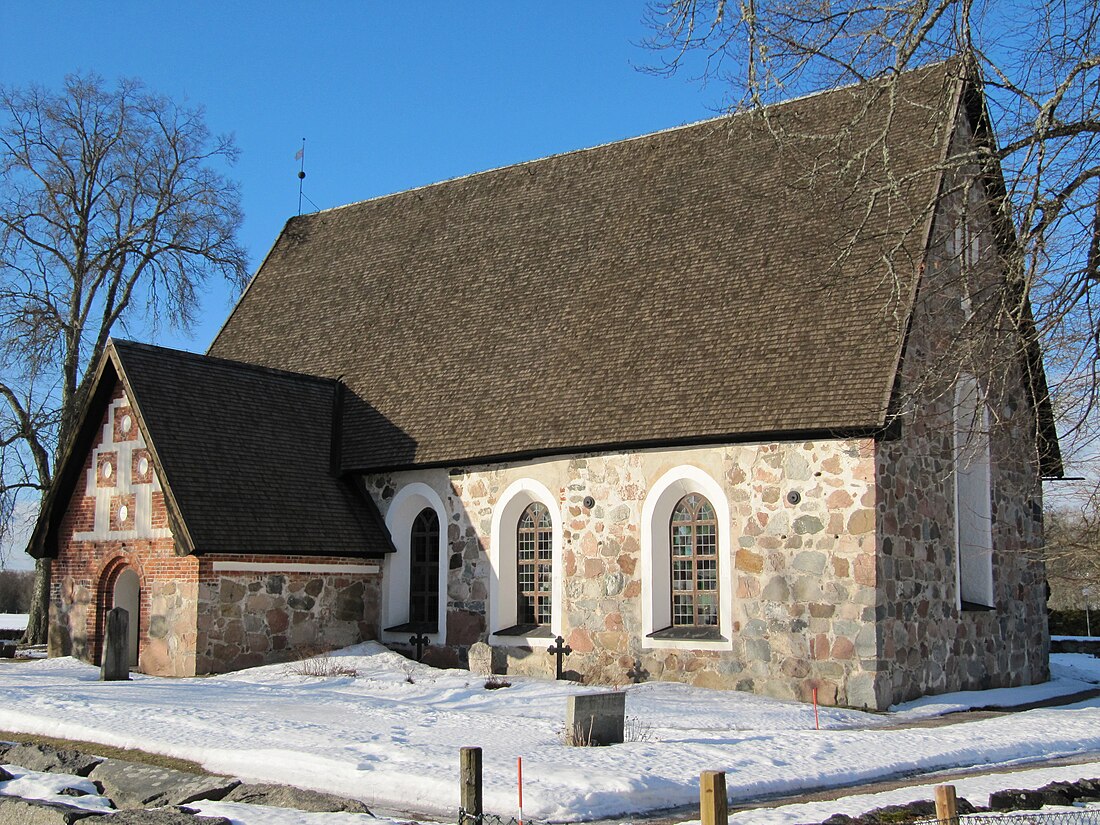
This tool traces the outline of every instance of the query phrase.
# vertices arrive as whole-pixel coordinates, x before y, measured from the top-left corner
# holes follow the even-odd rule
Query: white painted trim
[[[411,482],[398,491],[387,510],[385,522],[396,551],[384,561],[384,586],[380,628],[391,627],[409,621],[409,586],[411,571],[411,524],[423,509],[430,508],[436,513],[439,525],[438,559],[439,563],[437,633],[426,634],[430,644],[445,644],[448,597],[448,515],[442,499],[432,487],[422,482]],[[382,630],[382,640],[408,643],[408,634],[388,633]]]
[[[539,502],[548,508],[552,522],[552,597],[551,630],[553,636],[562,635],[563,617],[563,565],[562,542],[563,528],[560,504],[544,485],[530,478],[521,478],[512,483],[500,496],[493,511],[491,526],[489,557],[490,565],[488,617],[490,634],[488,644],[500,646],[531,645],[535,642],[524,637],[496,636],[495,631],[515,626],[517,618],[516,579],[516,534],[519,519],[524,509],[532,503]],[[539,638],[538,643],[546,642],[545,638]]]
[[[692,465],[681,465],[666,472],[651,488],[643,504],[641,520],[642,634],[641,644],[643,649],[728,650],[733,648],[731,521],[728,499],[722,487],[703,470]],[[648,638],[648,635],[671,624],[671,551],[669,545],[669,527],[672,511],[678,501],[690,492],[705,495],[714,508],[718,524],[719,605],[720,614],[719,631],[726,641],[660,640]]]
[[[233,571],[244,572],[287,573],[336,573],[359,574],[377,574],[380,570],[380,566],[372,564],[352,564],[346,565],[327,563],[294,563],[215,561],[212,565],[213,572],[228,572]]]

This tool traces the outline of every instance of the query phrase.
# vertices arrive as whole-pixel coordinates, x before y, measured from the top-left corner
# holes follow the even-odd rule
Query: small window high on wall
[[[954,429],[956,526],[958,603],[962,609],[980,609],[994,606],[993,581],[991,475],[990,460],[989,417],[979,384],[972,376],[961,376],[957,383],[955,397],[955,425]]]

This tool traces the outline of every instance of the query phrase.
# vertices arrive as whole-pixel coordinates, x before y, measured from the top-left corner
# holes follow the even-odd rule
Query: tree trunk
[[[22,641],[26,644],[38,645],[47,643],[49,619],[48,618],[52,560],[48,558],[40,558],[36,560],[35,580],[30,609],[28,624]]]

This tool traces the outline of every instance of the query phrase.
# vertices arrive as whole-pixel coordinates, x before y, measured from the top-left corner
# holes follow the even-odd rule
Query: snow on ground
[[[99,791],[91,780],[72,775],[56,773],[41,773],[27,770],[16,765],[1,765],[11,775],[12,779],[0,782],[0,795],[18,796],[22,798],[58,802],[103,814],[113,809],[107,799],[99,795]],[[62,795],[62,791],[69,788],[85,792],[86,796],[76,796]]]
[[[188,808],[198,811],[201,816],[215,817],[219,816],[227,818],[235,825],[401,825],[402,821],[378,817],[367,814],[345,813],[310,813],[289,809],[250,804],[200,801],[188,804]],[[202,825],[200,820],[196,825]]]
[[[886,715],[821,708],[821,730],[814,730],[813,707],[735,692],[706,691],[670,683],[649,683],[625,688],[635,741],[607,748],[568,748],[561,743],[567,695],[595,690],[570,683],[510,677],[511,687],[489,691],[479,677],[463,670],[436,670],[413,662],[370,642],[333,655],[330,661],[359,674],[319,678],[296,675],[294,665],[269,666],[214,678],[166,679],[138,675],[130,682],[99,683],[97,669],[72,659],[37,660],[0,669],[0,728],[138,748],[199,762],[209,770],[253,781],[283,782],[358,798],[378,809],[452,815],[458,806],[458,751],[461,746],[483,746],[486,810],[506,815],[516,813],[516,757],[523,757],[524,813],[530,818],[576,820],[697,803],[700,770],[725,770],[730,796],[742,799],[844,785],[931,770],[1021,763],[1100,750],[1100,700],[933,728],[900,728],[896,725],[952,707],[990,704],[989,694],[941,696],[937,707],[922,705]],[[1100,684],[1100,659],[1072,654],[1052,656],[1058,693],[1069,694]],[[998,692],[1002,703],[1033,702],[1035,688]]]
[[[14,630],[23,631],[26,629],[29,617],[29,614],[20,614],[0,613],[0,630]]]

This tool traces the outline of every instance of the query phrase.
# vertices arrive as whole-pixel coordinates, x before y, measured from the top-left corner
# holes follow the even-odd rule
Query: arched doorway
[[[128,635],[129,667],[136,667],[138,663],[138,648],[140,617],[140,588],[139,577],[134,569],[127,567],[120,572],[115,581],[113,589],[112,606],[124,608],[128,613]]]

